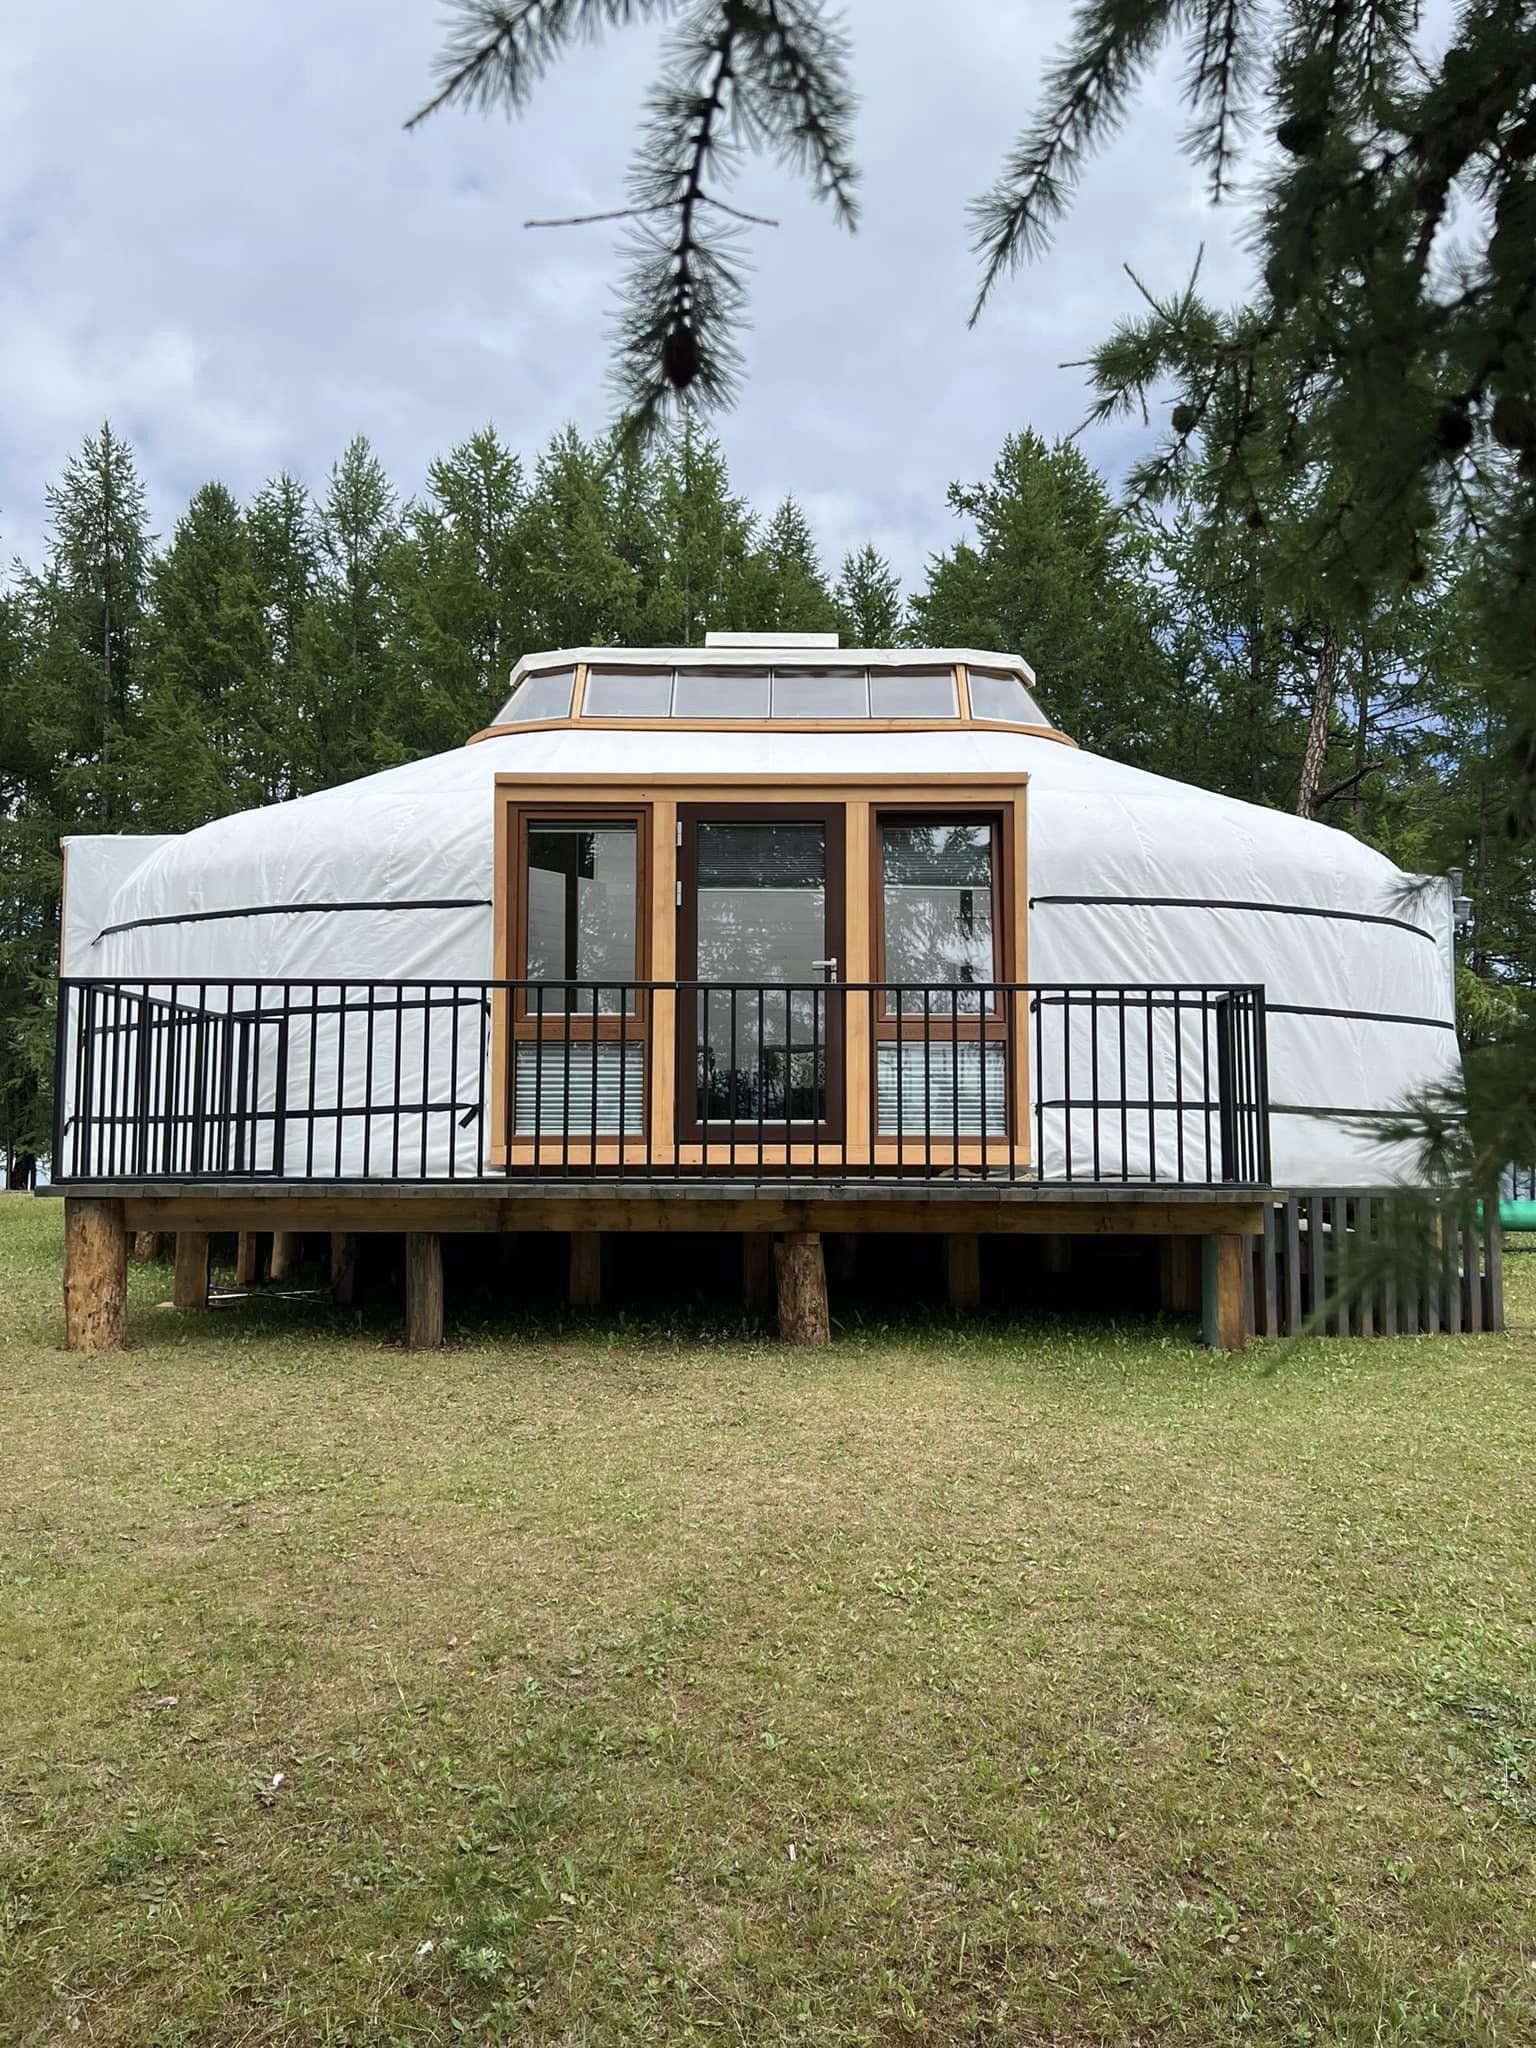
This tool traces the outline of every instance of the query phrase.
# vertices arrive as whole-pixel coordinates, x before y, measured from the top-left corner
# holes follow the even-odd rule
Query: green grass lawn
[[[135,1269],[128,1355],[78,1360],[59,1351],[60,1204],[0,1196],[0,2042],[30,2044],[812,2043],[1530,2043],[1536,2030],[1536,1248],[1510,1247],[1512,1330],[1504,1337],[1320,1343],[1228,1361],[1192,1349],[1184,1328],[929,1324],[800,1355],[755,1338],[548,1325],[466,1333],[442,1356],[405,1355],[388,1326],[289,1303],[187,1316],[156,1312],[169,1272]]]

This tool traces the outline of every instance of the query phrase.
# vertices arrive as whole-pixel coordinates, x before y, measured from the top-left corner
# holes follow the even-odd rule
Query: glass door
[[[843,922],[843,815],[841,806],[699,806],[680,807],[678,976],[698,986],[680,994],[680,1111],[684,1138],[823,1142],[841,1135],[843,1034],[839,980]]]

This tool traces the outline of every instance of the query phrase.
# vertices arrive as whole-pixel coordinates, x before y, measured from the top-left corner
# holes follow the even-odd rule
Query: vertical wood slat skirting
[[[1348,1304],[1335,1298],[1340,1282],[1356,1259],[1369,1260],[1394,1230],[1397,1199],[1391,1190],[1349,1194],[1319,1189],[1288,1198],[1267,1213],[1264,1236],[1249,1241],[1256,1324],[1263,1335],[1296,1336],[1312,1324],[1314,1334],[1372,1337],[1493,1332],[1502,1327],[1502,1251],[1496,1217],[1462,1216],[1451,1201],[1436,1204],[1433,1214],[1434,1239],[1421,1281],[1381,1272]]]

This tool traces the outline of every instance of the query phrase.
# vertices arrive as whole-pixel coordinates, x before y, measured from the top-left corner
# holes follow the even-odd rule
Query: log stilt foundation
[[[569,1295],[570,1307],[577,1309],[595,1309],[601,1302],[601,1265],[602,1237],[600,1232],[577,1231],[570,1233]]]
[[[204,1232],[177,1231],[175,1239],[175,1259],[173,1289],[173,1304],[177,1309],[204,1310],[208,1307],[209,1287],[209,1235]]]
[[[432,1350],[442,1346],[444,1327],[443,1273],[440,1236],[431,1232],[410,1232],[406,1238],[406,1346],[412,1350]]]
[[[803,1346],[821,1346],[830,1342],[830,1321],[822,1240],[819,1233],[792,1233],[779,1240],[774,1251],[780,1337],[784,1343]]]
[[[336,1305],[349,1306],[353,1302],[356,1282],[357,1238],[354,1233],[332,1233],[330,1239],[330,1288],[332,1300]]]
[[[273,1283],[290,1281],[297,1265],[298,1245],[298,1234],[290,1231],[276,1231],[272,1234],[269,1276]]]
[[[1232,1234],[1208,1235],[1203,1240],[1203,1303],[1202,1318],[1204,1341],[1209,1347],[1233,1353],[1247,1348],[1251,1333],[1248,1306],[1252,1295],[1245,1287],[1245,1271],[1250,1265],[1246,1239]]]
[[[978,1310],[981,1301],[980,1240],[976,1233],[950,1233],[943,1238],[944,1264],[949,1307],[955,1312],[968,1312]]]
[[[127,1280],[127,1242],[121,1201],[71,1197],[66,1200],[64,1285],[65,1341],[67,1350],[88,1353],[123,1349],[125,1341]]]
[[[133,1234],[133,1258],[136,1263],[154,1263],[160,1256],[162,1244],[162,1233],[155,1231],[138,1231]]]
[[[234,1283],[237,1287],[248,1288],[258,1285],[261,1275],[262,1233],[242,1231],[238,1235]]]
[[[752,1311],[765,1311],[772,1306],[774,1298],[774,1250],[772,1237],[763,1232],[747,1232],[742,1234],[742,1291],[744,1307]]]

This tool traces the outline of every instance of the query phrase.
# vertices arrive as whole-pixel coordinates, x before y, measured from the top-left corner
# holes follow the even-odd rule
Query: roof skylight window
[[[830,670],[798,669],[774,671],[772,690],[772,716],[776,719],[862,719],[868,716],[868,678],[863,670]]]
[[[770,680],[767,670],[702,669],[680,668],[675,675],[672,716],[679,719],[767,719],[770,707]]]
[[[954,718],[958,716],[956,688],[952,670],[870,671],[870,715],[876,719],[911,718]]]

